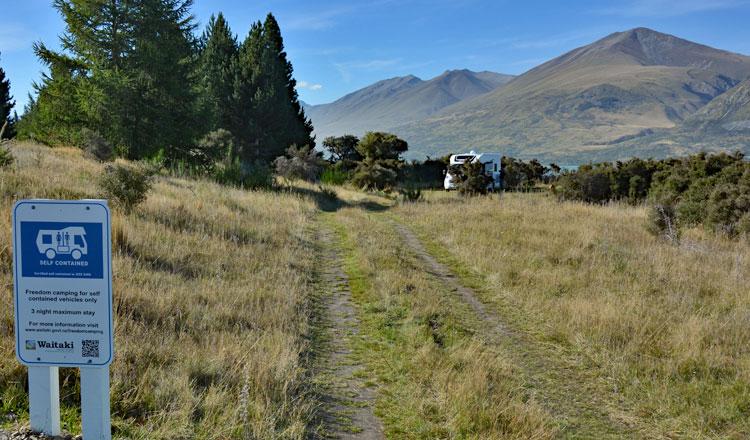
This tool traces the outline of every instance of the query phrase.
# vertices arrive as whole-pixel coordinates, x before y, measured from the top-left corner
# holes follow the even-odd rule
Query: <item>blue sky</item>
[[[380,79],[409,74],[429,79],[448,69],[465,68],[519,74],[542,62],[615,31],[644,26],[719,48],[750,55],[750,0],[622,0],[614,2],[558,0],[494,1],[468,0],[394,0],[276,1],[195,0],[194,16],[202,29],[212,13],[223,11],[234,32],[244,39],[251,23],[272,11],[280,22],[289,56],[294,66],[301,99],[313,104],[329,102]],[[43,69],[31,51],[32,42],[40,40],[55,48],[64,25],[48,0],[2,1],[4,10],[0,18],[0,64],[9,76],[20,114],[33,81],[38,80]]]

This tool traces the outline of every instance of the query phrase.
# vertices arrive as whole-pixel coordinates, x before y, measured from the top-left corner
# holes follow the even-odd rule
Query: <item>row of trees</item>
[[[195,37],[195,20],[190,13],[193,0],[54,0],[53,4],[65,20],[66,30],[61,36],[62,52],[55,52],[41,42],[34,45],[35,53],[50,69],[35,87],[36,97],[32,99],[18,125],[18,135],[50,144],[72,144],[86,146],[93,133],[108,141],[119,155],[132,159],[163,158],[169,163],[203,164],[217,162],[245,167],[258,162],[269,163],[292,145],[313,145],[312,127],[298,100],[292,66],[286,55],[279,25],[272,14],[252,25],[246,37],[240,44],[222,14],[212,17],[201,37]]]

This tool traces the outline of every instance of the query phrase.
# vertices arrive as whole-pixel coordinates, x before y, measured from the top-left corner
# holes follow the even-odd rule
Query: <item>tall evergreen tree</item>
[[[306,117],[298,98],[292,64],[288,61],[284,46],[280,28],[277,21],[273,15],[269,13],[263,25],[264,48],[265,52],[262,60],[265,79],[265,84],[260,85],[267,90],[268,106],[269,111],[264,114],[269,131],[268,136],[270,143],[267,147],[269,155],[278,156],[290,145],[295,144],[299,146],[315,144],[312,135],[313,128],[311,122]]]
[[[10,114],[15,104],[10,93],[10,81],[6,77],[5,71],[0,66],[0,130],[7,121],[7,125],[3,134],[2,138],[10,138],[14,137],[15,131],[14,132],[15,118]]]
[[[139,5],[138,0],[56,0],[52,3],[62,16],[66,24],[66,31],[60,37],[63,49],[77,59],[87,70],[86,80],[82,81],[79,89],[81,112],[88,127],[98,131],[114,144],[126,148],[131,144],[130,135],[133,117],[127,109],[138,97],[128,70],[127,60],[134,46],[134,32],[136,25],[136,12]]]
[[[139,96],[127,109],[134,115],[131,131],[130,156],[135,157],[151,156],[161,150],[168,159],[187,158],[188,152],[198,133],[196,129],[197,97],[192,85],[194,80],[195,42],[193,38],[194,19],[190,12],[193,0],[138,0],[133,49],[127,62]]]
[[[205,120],[203,125],[207,131],[213,131],[221,128],[232,131],[232,119],[234,106],[233,91],[235,76],[236,61],[239,51],[238,43],[223,15],[219,13],[216,17],[212,16],[201,38],[201,48],[197,76],[200,87],[202,116]]]
[[[234,108],[231,117],[231,131],[238,140],[239,154],[242,161],[248,163],[256,161],[261,159],[261,149],[262,135],[259,115],[263,100],[263,91],[259,86],[260,78],[262,73],[263,39],[262,26],[260,22],[255,22],[240,47],[234,69],[235,75],[233,91]]]
[[[195,126],[196,97],[192,87],[194,63],[193,18],[189,12],[193,0],[54,0],[53,6],[61,13],[67,27],[61,38],[64,53],[56,53],[39,44],[37,54],[51,69],[38,89],[39,95],[31,107],[26,128],[34,128],[34,133],[49,133],[48,142],[76,142],[68,136],[62,139],[51,139],[62,128],[68,133],[76,131],[73,126],[62,127],[67,121],[62,115],[52,122],[54,111],[64,109],[74,123],[98,130],[110,141],[124,149],[131,158],[155,155],[162,149],[168,158],[184,157],[197,133]]]
[[[52,145],[59,144],[74,144],[78,142],[81,129],[85,127],[85,120],[80,110],[82,82],[85,81],[87,69],[78,60],[49,50],[42,44],[36,43],[34,47],[35,54],[50,70],[49,74],[43,74],[41,83],[34,83],[33,87],[37,93],[36,99],[31,99],[22,119],[18,123],[18,131],[19,135]]]
[[[295,144],[299,146],[313,145],[312,125],[306,117],[298,99],[292,66],[287,59],[279,26],[272,14],[268,14],[264,23],[256,22],[252,26],[249,34],[241,46],[238,58],[237,76],[235,82],[235,101],[238,107],[235,116],[235,132],[242,147],[244,160],[269,162],[282,155],[290,145]]]

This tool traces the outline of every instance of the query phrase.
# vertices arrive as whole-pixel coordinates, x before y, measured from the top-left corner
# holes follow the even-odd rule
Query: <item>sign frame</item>
[[[111,213],[106,200],[62,200],[40,199],[18,200],[13,207],[12,224],[14,293],[16,345],[16,356],[20,363],[29,367],[39,366],[56,367],[106,367],[110,365],[114,357],[113,291],[112,282]],[[103,209],[103,221],[89,222],[102,224],[101,250],[102,256],[102,286],[106,285],[106,290],[100,293],[99,301],[106,299],[106,304],[108,316],[106,320],[107,327],[103,336],[97,339],[109,342],[108,353],[104,353],[104,361],[90,359],[86,362],[63,362],[46,359],[38,360],[28,360],[23,358],[22,349],[20,315],[20,286],[23,278],[37,278],[33,277],[22,277],[23,253],[22,235],[20,229],[22,220],[18,218],[19,208],[30,205],[32,210],[39,206],[59,205],[62,209],[78,206],[84,207],[86,210]],[[59,283],[63,280],[90,279],[95,277],[55,276],[43,276],[52,284]],[[66,223],[66,219],[57,219],[52,218],[37,221],[42,222],[55,222]],[[67,221],[67,223],[85,223],[79,220]]]

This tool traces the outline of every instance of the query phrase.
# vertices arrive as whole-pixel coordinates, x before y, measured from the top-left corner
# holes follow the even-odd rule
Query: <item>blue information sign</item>
[[[110,212],[105,201],[95,200],[69,201],[41,200],[24,200],[16,203],[13,213],[13,229],[16,347],[17,358],[26,365],[73,366],[101,366],[110,364],[113,356]]]

